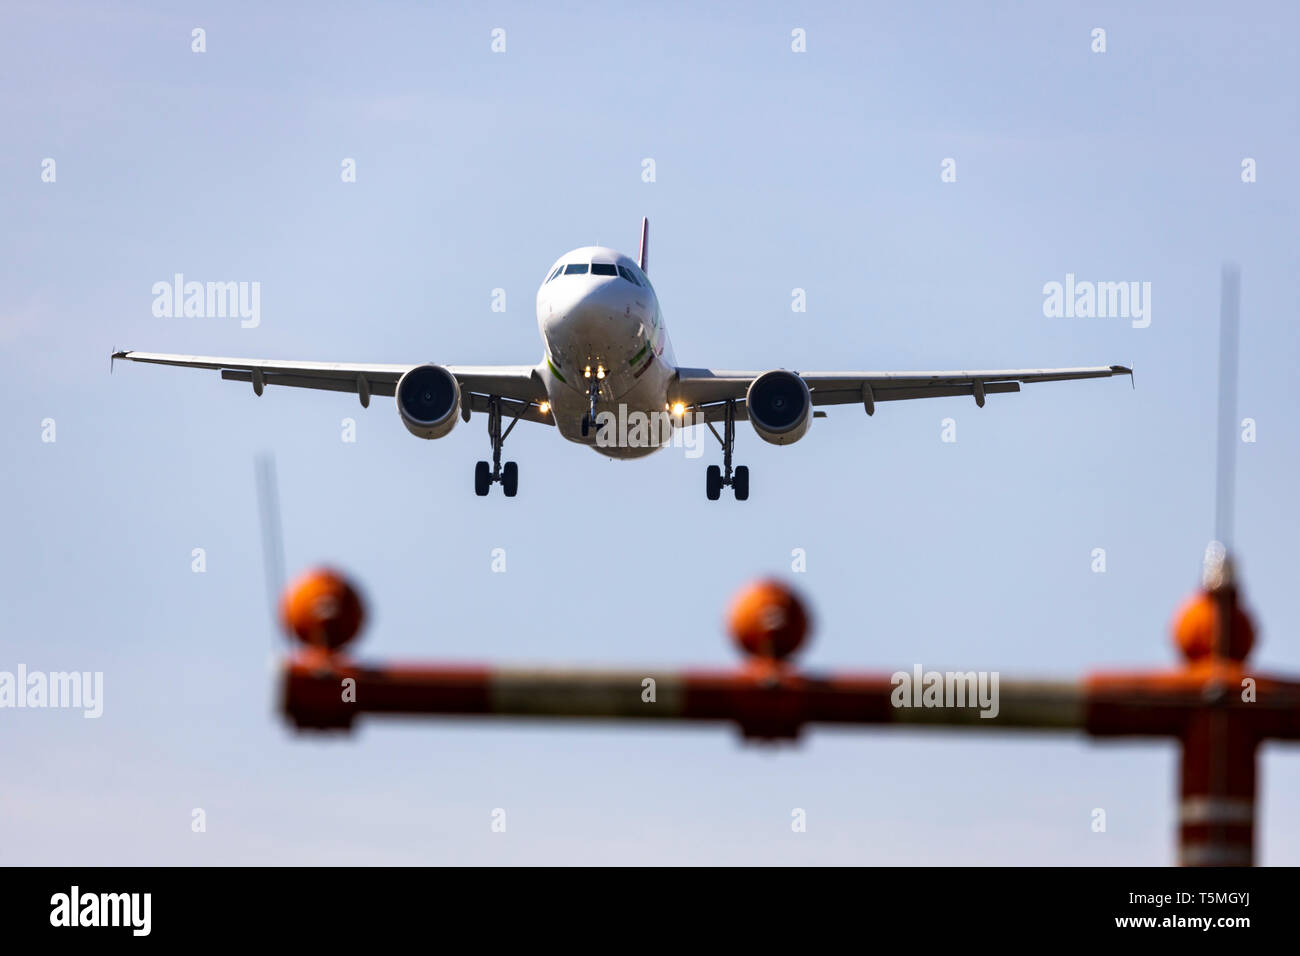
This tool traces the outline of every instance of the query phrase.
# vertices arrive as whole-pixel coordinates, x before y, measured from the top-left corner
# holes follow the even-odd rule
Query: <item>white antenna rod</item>
[[[1240,275],[1234,264],[1224,264],[1221,297],[1219,390],[1216,478],[1215,537],[1227,551],[1231,551],[1234,528],[1235,463],[1237,439],[1236,405],[1237,395],[1239,303]]]

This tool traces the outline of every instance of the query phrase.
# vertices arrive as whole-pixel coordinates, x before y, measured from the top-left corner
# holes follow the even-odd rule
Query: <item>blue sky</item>
[[[805,662],[814,669],[980,668],[1026,677],[1173,664],[1167,620],[1194,583],[1211,526],[1219,264],[1230,257],[1243,267],[1240,415],[1256,419],[1258,441],[1239,446],[1237,543],[1263,669],[1297,672],[1297,378],[1297,12],[1286,5],[847,5],[750,4],[707,13],[692,5],[391,5],[119,4],[11,2],[1,16],[0,319],[3,668],[104,671],[104,714],[0,710],[9,774],[0,794],[2,863],[996,863],[1165,864],[1174,858],[1174,746],[1032,736],[822,731],[775,753],[742,746],[732,730],[370,721],[348,740],[296,738],[274,714],[273,632],[264,595],[252,462],[260,450],[276,454],[289,568],[329,561],[350,569],[370,598],[363,657],[619,665],[732,664],[720,619],[730,594],[757,573],[789,573],[792,548],[806,550],[807,573],[789,576],[812,602],[818,626]],[[436,443],[409,437],[388,400],[269,388],[265,397],[204,371],[108,366],[113,348],[343,361],[521,363],[541,357],[532,302],[545,268],[567,249],[600,241],[634,253],[639,217],[652,218],[652,273],[680,362],[722,368],[942,369],[1134,364],[1137,379],[1040,385],[975,406],[957,398],[832,410],[797,447],[769,447],[741,425],[736,460],[753,468],[751,501],[705,501],[703,460],[670,450],[639,462],[613,462],[522,424],[506,444],[521,473],[519,498],[472,496],[472,466],[489,448],[479,418]],[[193,279],[261,282],[261,323],[153,317],[151,286],[178,271]],[[1300,764],[1293,749],[1267,747],[1261,773],[1261,861],[1300,863]],[[1042,286],[1065,278],[1152,283],[1152,322],[1044,318]],[[791,289],[807,290],[807,313],[791,313]],[[506,548],[508,572],[491,573],[492,549]],[[495,807],[507,809],[507,833],[489,832]],[[207,833],[190,832],[193,807],[207,811]],[[807,811],[808,832],[791,833],[793,807]],[[1107,809],[1107,833],[1090,831],[1094,807]],[[792,29],[807,30],[807,53],[790,51]],[[957,420],[957,442],[939,441],[944,417]],[[1107,52],[1090,51],[1093,27],[1107,30]],[[1244,157],[1257,160],[1258,182],[1240,181]],[[191,53],[192,28],[205,29],[207,52]],[[506,53],[489,50],[494,27],[506,29]],[[1090,570],[1095,547],[1107,549],[1107,573]],[[343,159],[356,159],[357,182],[340,182]],[[940,182],[943,159],[956,159],[957,182]],[[207,572],[190,571],[194,547],[206,549]],[[490,310],[493,288],[507,290],[506,312]],[[56,182],[41,182],[42,159],[56,160]]]

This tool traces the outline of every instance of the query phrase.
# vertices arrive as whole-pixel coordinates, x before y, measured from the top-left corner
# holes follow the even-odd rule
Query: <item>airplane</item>
[[[519,420],[554,426],[562,437],[616,459],[638,458],[664,447],[673,429],[704,423],[721,444],[723,463],[706,469],[706,498],[717,501],[726,486],[742,501],[749,497],[749,468],[733,465],[736,421],[748,420],[761,440],[778,445],[792,444],[806,435],[819,406],[861,403],[869,416],[879,402],[949,396],[972,396],[981,408],[988,394],[1019,392],[1021,384],[1130,375],[1132,369],[1118,365],[1073,368],[957,371],[730,371],[677,366],[656,294],[648,278],[648,219],[642,219],[637,259],[603,246],[580,247],[560,257],[547,272],[536,297],[536,314],[545,354],[536,365],[468,366],[425,364],[382,364],[288,361],[117,351],[112,359],[219,370],[223,379],[250,383],[259,397],[268,384],[355,393],[366,408],[372,395],[394,396],[401,420],[410,433],[427,440],[447,436],[459,418],[468,422],[472,413],[486,414],[493,461],[475,463],[474,493],[484,497],[497,482],[509,498],[518,494],[518,465],[501,461],[503,444]],[[638,416],[653,426],[641,429],[612,426]]]

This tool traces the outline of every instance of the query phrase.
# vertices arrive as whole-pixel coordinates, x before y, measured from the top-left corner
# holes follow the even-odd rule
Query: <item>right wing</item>
[[[1113,365],[1074,368],[949,371],[916,371],[810,372],[798,373],[808,386],[814,406],[862,404],[871,415],[877,402],[951,396],[973,396],[981,407],[986,394],[1019,392],[1021,384],[1132,375],[1129,367]],[[724,371],[694,368],[680,368],[675,382],[670,386],[672,399],[704,413],[708,422],[723,417],[725,402],[735,401],[737,417],[746,417],[744,404],[749,385],[762,373],[751,371]]]
[[[366,407],[371,395],[394,396],[397,382],[414,364],[337,363],[234,358],[126,351],[115,352],[111,358],[144,363],[219,370],[223,379],[251,383],[258,396],[266,384],[357,393]],[[502,414],[553,425],[551,416],[540,411],[538,406],[548,398],[540,376],[535,366],[445,366],[458,380],[470,411],[487,412],[489,397],[500,397]]]

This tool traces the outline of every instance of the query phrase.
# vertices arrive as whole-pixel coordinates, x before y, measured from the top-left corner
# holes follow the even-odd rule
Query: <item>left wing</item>
[[[145,363],[220,370],[222,379],[251,383],[256,394],[261,395],[265,385],[275,385],[357,393],[366,407],[371,395],[392,396],[402,375],[418,363],[401,364],[337,363],[234,358],[125,351],[118,351],[111,358]],[[458,380],[470,411],[487,412],[489,395],[502,398],[502,412],[546,424],[554,424],[551,415],[542,413],[538,407],[548,397],[535,366],[445,366]]]
[[[1019,391],[1021,384],[1132,375],[1131,368],[1118,365],[1107,366],[1049,369],[880,372],[818,372],[798,373],[809,388],[814,406],[862,403],[870,416],[877,402],[950,396],[973,396],[981,408],[987,394]],[[680,368],[677,379],[670,388],[672,399],[704,412],[707,420],[719,418],[725,401],[738,401],[737,417],[745,415],[743,405],[749,386],[762,372]]]

